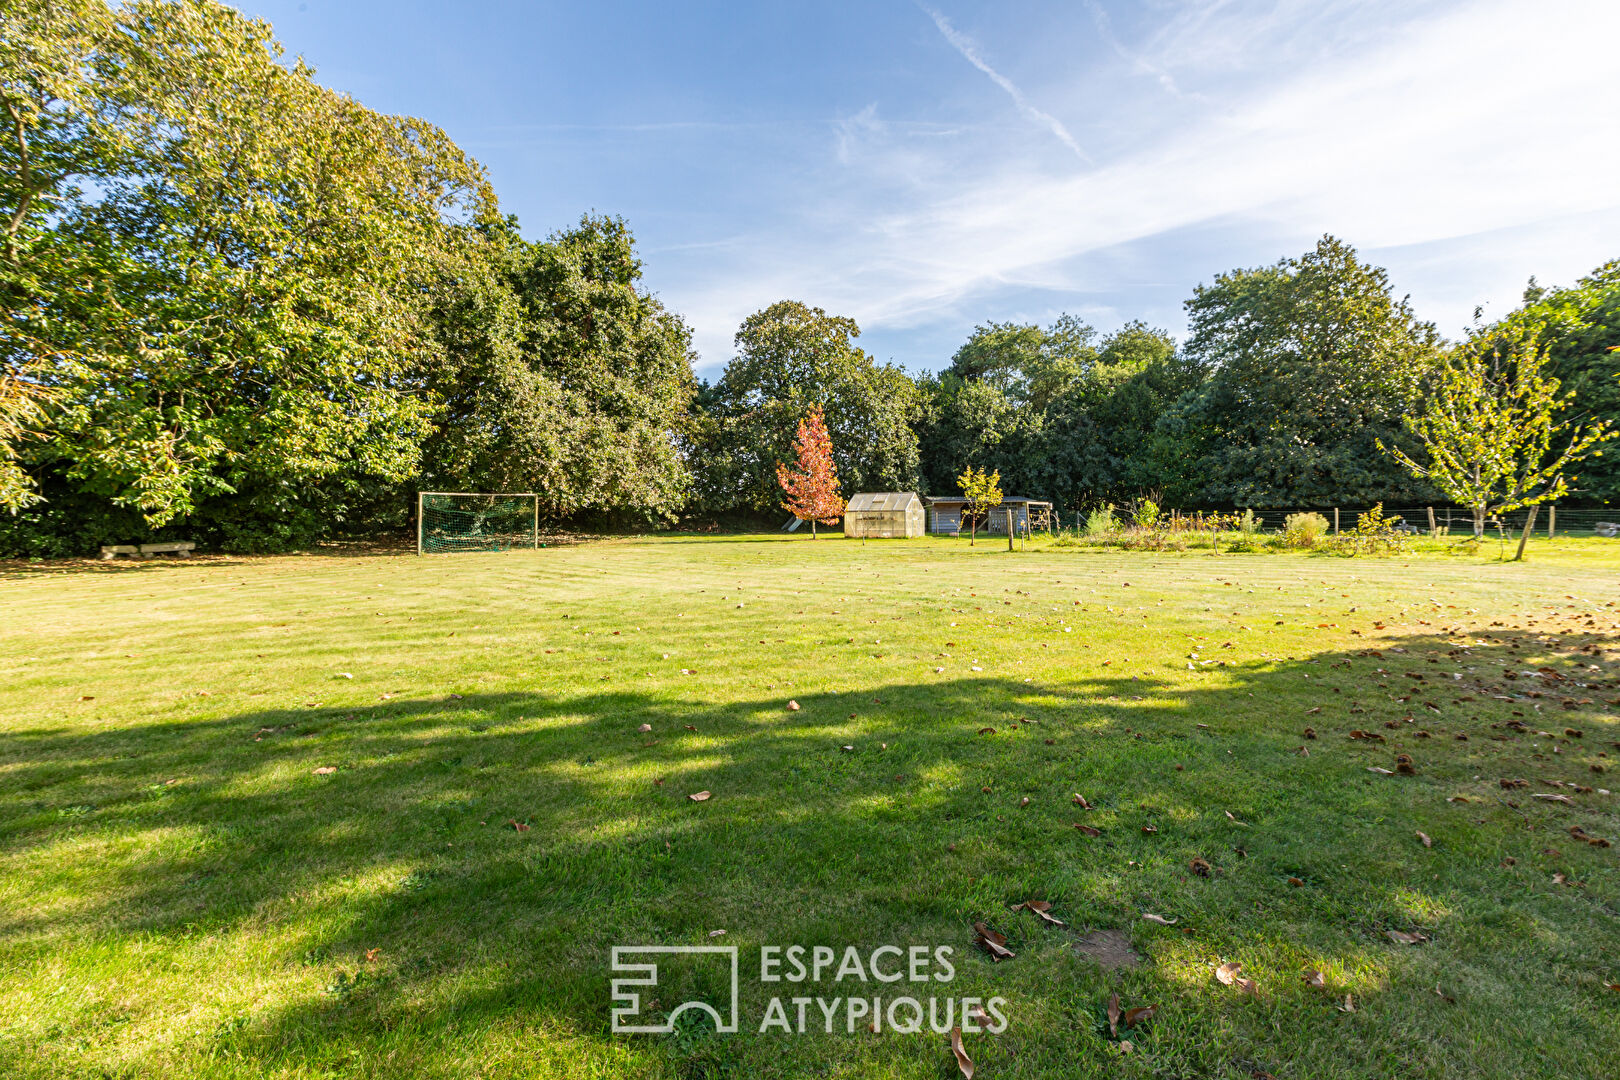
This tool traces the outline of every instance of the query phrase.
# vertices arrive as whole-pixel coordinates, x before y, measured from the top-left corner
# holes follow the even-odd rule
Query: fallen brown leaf
[[[1179,921],[1177,918],[1168,918],[1152,913],[1143,913],[1142,917],[1144,920],[1167,926],[1174,925]]]
[[[989,953],[994,963],[1000,960],[1014,958],[1015,954],[1010,950],[1006,948],[1006,937],[998,932],[990,928],[984,922],[975,922],[974,927],[976,933],[975,943]]]
[[[978,734],[984,735],[988,734],[992,735],[996,733],[996,728],[987,726],[978,730]]]
[[[1073,827],[1089,837],[1100,837],[1101,833],[1100,830],[1081,823],[1074,823]]]
[[[1194,857],[1189,863],[1189,869],[1195,874],[1202,877],[1209,877],[1213,870],[1212,865],[1207,861],[1201,857]]]
[[[1428,940],[1427,936],[1419,932],[1405,932],[1394,930],[1388,930],[1385,935],[1396,943],[1406,945],[1416,944]]]
[[[1076,793],[1073,797],[1074,804],[1079,806],[1083,809],[1089,810],[1094,808],[1085,798],[1082,794]]]
[[[1126,1010],[1123,1020],[1126,1027],[1131,1028],[1150,1019],[1156,1012],[1158,1006],[1144,1006]]]
[[[1117,1028],[1119,1019],[1122,1015],[1118,996],[1115,992],[1110,997],[1107,1004],[1107,1012],[1111,1037],[1117,1037]]]
[[[950,1036],[950,1046],[964,1080],[972,1080],[974,1073],[974,1064],[967,1054],[963,1046],[961,1027],[953,1027]]]
[[[647,733],[652,731],[652,726],[647,723],[642,723],[637,730],[641,733]]]
[[[1321,988],[1325,987],[1325,974],[1318,970],[1310,970],[1303,973],[1302,979],[1306,985],[1316,988]]]
[[[338,771],[336,767],[332,766],[322,766],[312,770],[314,775],[327,775],[334,774]]]
[[[711,792],[704,790],[687,796],[690,801],[697,802],[704,802],[711,798]]]
[[[1067,925],[1049,914],[1052,906],[1050,902],[1038,900],[1029,900],[1013,906],[1012,910],[1027,909],[1049,924],[1059,926]]]
[[[1432,848],[1432,840],[1428,835],[1421,831],[1417,831],[1416,834],[1425,848]]]
[[[1353,1001],[1352,995],[1346,993],[1343,1003],[1337,1006],[1340,1010],[1348,1013],[1352,1013],[1356,1011]]]

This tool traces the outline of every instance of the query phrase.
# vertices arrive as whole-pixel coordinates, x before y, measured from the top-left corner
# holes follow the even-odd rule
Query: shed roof
[[[969,501],[965,496],[957,495],[935,496],[928,499],[930,503],[964,504]],[[1018,495],[1003,495],[1002,504],[1013,503],[1037,503],[1042,502],[1031,497]]]
[[[846,507],[847,511],[864,512],[889,510],[904,511],[916,500],[921,501],[915,492],[876,492],[874,493],[858,493],[851,496]]]

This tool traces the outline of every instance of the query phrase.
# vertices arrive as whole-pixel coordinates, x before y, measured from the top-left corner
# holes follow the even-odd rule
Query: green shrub
[[[1289,545],[1309,549],[1317,547],[1328,532],[1328,521],[1321,513],[1305,512],[1288,515],[1285,525],[1285,535]]]
[[[1114,507],[1109,504],[1100,508],[1092,510],[1087,517],[1084,528],[1084,534],[1090,537],[1108,536],[1118,529],[1118,522],[1114,514]]]

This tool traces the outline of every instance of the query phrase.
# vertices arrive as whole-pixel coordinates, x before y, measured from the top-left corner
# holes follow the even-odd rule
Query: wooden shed
[[[1006,535],[1010,518],[1013,528],[1021,533],[1032,528],[1043,529],[1052,527],[1052,503],[1017,495],[1003,496],[1002,503],[982,517],[979,532]],[[931,497],[928,504],[928,531],[933,533],[956,534],[967,529],[964,517],[968,501],[962,496]]]
[[[843,529],[846,536],[858,538],[903,538],[923,536],[926,526],[926,516],[921,497],[915,492],[879,492],[875,493],[857,493],[848,500],[843,521]]]

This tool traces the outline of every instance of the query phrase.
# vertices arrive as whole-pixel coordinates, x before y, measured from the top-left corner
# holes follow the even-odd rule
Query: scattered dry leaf
[[[991,957],[993,962],[1012,958],[1016,955],[1010,950],[1006,948],[1006,937],[992,929],[982,922],[975,922],[974,926],[975,932],[975,944],[984,949]]]
[[[1059,926],[1067,925],[1049,914],[1052,907],[1050,902],[1039,900],[1028,900],[1020,904],[1013,906],[1012,910],[1027,909],[1049,924]]]
[[[1074,804],[1079,806],[1083,809],[1090,810],[1095,808],[1086,799],[1082,794],[1075,793],[1073,797]]]
[[[1143,913],[1142,918],[1147,921],[1166,926],[1175,925],[1179,920],[1176,918],[1168,918],[1152,913]]]
[[[1100,830],[1081,823],[1074,823],[1073,827],[1089,837],[1100,837]]]
[[[509,819],[507,823],[509,826],[513,827],[516,832],[521,833],[529,831],[531,827],[527,823],[520,822],[515,819]]]
[[[1356,1011],[1353,1001],[1352,995],[1346,993],[1343,1003],[1337,1006],[1342,1012],[1352,1013]]]
[[[1118,995],[1115,993],[1110,996],[1107,1006],[1107,1011],[1111,1037],[1117,1037],[1117,1028],[1119,1019],[1122,1015]]]
[[[1416,834],[1425,848],[1432,848],[1432,840],[1428,835],[1421,831],[1417,831]]]
[[[1158,1006],[1145,1006],[1129,1009],[1124,1014],[1123,1020],[1126,1028],[1131,1028],[1150,1019],[1156,1012]]]
[[[1387,930],[1386,935],[1396,943],[1405,945],[1416,944],[1429,939],[1420,932],[1405,932],[1394,930]]]
[[[647,723],[642,723],[637,730],[641,733],[648,733],[652,731],[652,726]]]
[[[1324,973],[1318,970],[1310,970],[1303,973],[1302,979],[1306,985],[1315,988],[1321,988],[1325,987],[1325,977]]]
[[[963,1046],[961,1027],[953,1027],[950,1036],[950,1046],[964,1080],[972,1080],[974,1073],[974,1064],[967,1054]]]
[[[1189,861],[1189,869],[1195,874],[1202,877],[1209,877],[1214,869],[1208,861],[1200,857],[1196,857]]]
[[[336,767],[332,766],[322,766],[314,769],[312,774],[319,775],[327,775],[334,774],[338,771]]]
[[[697,802],[704,802],[711,798],[711,791],[704,790],[687,796],[690,801]]]

